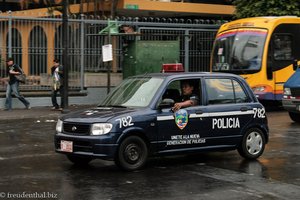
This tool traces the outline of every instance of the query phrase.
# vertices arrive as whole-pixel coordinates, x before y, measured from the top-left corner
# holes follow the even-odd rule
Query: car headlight
[[[63,126],[63,121],[59,119],[58,120],[56,124],[56,132],[58,132],[58,133],[62,132]]]
[[[101,135],[106,134],[110,132],[113,126],[112,124],[108,123],[96,123],[92,125],[91,128],[91,135]]]
[[[290,88],[284,88],[284,95],[291,95],[291,91]]]

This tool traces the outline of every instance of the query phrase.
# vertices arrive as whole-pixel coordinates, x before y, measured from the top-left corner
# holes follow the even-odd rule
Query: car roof
[[[133,76],[136,77],[155,77],[170,78],[190,78],[195,77],[195,78],[200,76],[203,77],[219,76],[220,77],[234,77],[241,78],[240,76],[233,74],[228,73],[212,72],[182,72],[178,73],[152,73],[139,75]]]

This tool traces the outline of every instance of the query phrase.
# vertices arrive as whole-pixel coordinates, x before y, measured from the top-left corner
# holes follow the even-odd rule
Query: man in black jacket
[[[22,72],[20,67],[16,64],[14,62],[13,58],[8,58],[7,60],[7,64],[8,70],[9,80],[7,83],[6,93],[5,110],[6,110],[8,111],[12,109],[12,91],[16,97],[25,105],[26,109],[30,109],[30,104],[19,92],[19,82],[16,78],[15,76],[21,74]]]

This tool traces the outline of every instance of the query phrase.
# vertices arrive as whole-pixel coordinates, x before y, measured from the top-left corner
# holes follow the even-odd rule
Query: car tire
[[[73,164],[82,166],[90,164],[88,163],[93,160],[92,158],[88,157],[79,156],[75,155],[67,155],[67,157]]]
[[[239,154],[243,157],[247,159],[256,159],[261,156],[264,150],[265,146],[265,137],[261,130],[257,128],[252,128],[248,130],[244,136],[240,145],[238,149]]]
[[[122,141],[119,147],[115,161],[116,165],[123,169],[127,171],[132,171],[140,169],[144,166],[147,160],[148,156],[148,148],[144,140],[141,138],[137,136],[129,136]]]
[[[289,115],[291,119],[295,122],[300,122],[300,114],[299,113],[289,112]]]

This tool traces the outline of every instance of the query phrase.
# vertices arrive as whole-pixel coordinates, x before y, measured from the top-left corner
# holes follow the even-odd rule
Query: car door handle
[[[199,114],[203,114],[203,111],[202,110],[198,110],[194,113]]]
[[[246,107],[242,107],[239,109],[243,112],[250,110],[252,108]]]

